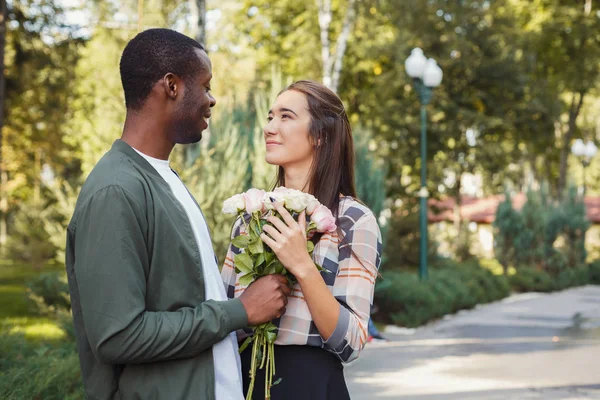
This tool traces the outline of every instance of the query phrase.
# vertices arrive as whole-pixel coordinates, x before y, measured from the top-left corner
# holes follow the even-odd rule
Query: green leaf
[[[248,254],[244,253],[241,253],[234,256],[234,262],[236,266],[241,272],[245,272],[248,273],[253,271],[253,263],[251,258]]]
[[[255,264],[255,268],[256,268],[260,267],[264,262],[265,264],[265,257],[264,253],[260,253],[256,259]]]
[[[244,275],[239,278],[239,283],[243,286],[249,286],[254,280],[254,275],[251,273],[247,273],[249,274]]]
[[[316,263],[315,264],[315,265],[318,271],[327,273],[331,273],[333,272],[329,270]]]
[[[311,241],[307,241],[307,249],[309,254],[313,254],[312,253],[314,250],[315,246],[313,242]]]
[[[279,384],[280,382],[281,384],[282,379],[281,377],[278,379],[274,382],[273,382],[271,386],[274,386]]]
[[[253,336],[249,336],[251,337],[246,338],[242,345],[240,346],[239,351],[240,354],[247,348],[250,343],[252,343],[254,337]]]
[[[249,251],[253,254],[258,254],[263,253],[264,250],[262,241],[259,237],[258,240],[256,240],[250,243],[248,246]]]
[[[277,326],[272,323],[273,322],[267,322],[269,323],[265,324],[264,329],[265,330],[269,332],[272,332],[277,330]]]
[[[256,357],[257,363],[259,366],[262,361],[263,355],[262,346],[259,345],[258,349],[257,350]]]
[[[276,268],[275,273],[280,274],[285,274],[287,271],[283,265],[277,260],[275,264]]]
[[[269,265],[273,262],[273,260],[276,258],[274,253],[271,251],[268,250],[264,252],[265,258],[265,260],[268,266]]]
[[[245,248],[247,247],[250,242],[251,238],[247,235],[239,235],[234,238],[231,243],[236,247],[240,249]]]
[[[265,275],[275,274],[276,272],[276,266],[273,262],[270,266],[268,266],[264,272],[264,276]]]
[[[277,337],[277,335],[275,332],[267,331],[266,334],[266,338],[268,343],[270,344],[274,343]]]
[[[255,237],[259,237],[262,232],[262,230],[259,226],[255,219],[253,218],[250,223],[250,228]]]

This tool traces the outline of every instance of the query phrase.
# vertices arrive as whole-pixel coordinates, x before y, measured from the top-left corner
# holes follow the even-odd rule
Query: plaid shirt
[[[337,223],[342,233],[342,238],[337,232],[324,234],[315,247],[313,258],[315,262],[331,272],[321,274],[330,291],[340,304],[340,313],[336,328],[330,338],[325,340],[321,337],[313,321],[299,284],[295,284],[292,288],[285,314],[272,322],[278,327],[277,345],[305,345],[321,347],[333,353],[343,362],[349,362],[357,358],[359,353],[364,347],[368,336],[367,329],[376,278],[381,259],[382,242],[380,230],[375,217],[369,209],[351,197],[343,197],[340,202]],[[246,288],[240,284],[234,266],[234,256],[241,251],[231,244],[221,273],[229,299],[239,297]],[[244,233],[244,226],[239,218],[232,230],[232,238]],[[238,333],[240,339],[252,332],[247,330]]]

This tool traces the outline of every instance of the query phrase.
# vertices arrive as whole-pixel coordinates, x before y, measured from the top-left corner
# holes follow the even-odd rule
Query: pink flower
[[[331,232],[335,231],[337,227],[335,218],[329,209],[322,205],[318,205],[311,216],[311,221],[315,223],[317,227],[317,232]]]
[[[245,202],[246,210],[247,213],[251,214],[257,211],[263,211],[263,198],[266,191],[253,188],[243,194]]]
[[[308,215],[312,215],[317,208],[320,204],[320,203],[314,196],[310,195],[309,200],[306,208],[306,212]]]

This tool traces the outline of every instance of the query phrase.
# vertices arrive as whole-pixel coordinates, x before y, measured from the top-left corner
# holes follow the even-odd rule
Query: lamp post
[[[574,143],[571,148],[572,153],[581,160],[583,168],[583,194],[585,197],[586,189],[586,170],[590,163],[592,158],[594,157],[598,150],[596,146],[593,142],[589,141],[585,143],[580,139],[576,139]]]
[[[426,181],[426,156],[427,152],[426,131],[426,107],[430,102],[432,94],[432,89],[441,83],[443,74],[441,69],[437,64],[435,60],[431,58],[427,59],[420,48],[415,48],[405,62],[405,68],[407,73],[413,80],[413,85],[419,96],[421,115],[421,186],[418,195],[420,199],[420,255],[419,276],[421,280],[427,280],[427,246],[428,212],[427,201],[429,194]]]

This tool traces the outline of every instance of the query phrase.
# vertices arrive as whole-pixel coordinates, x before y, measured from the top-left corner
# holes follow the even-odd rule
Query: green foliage
[[[392,215],[386,227],[386,241],[384,249],[384,254],[386,254],[385,263],[382,267],[384,270],[404,268],[408,266],[419,266],[420,248],[419,207],[418,199],[410,198],[399,207],[392,209]],[[433,260],[437,255],[437,248],[436,243],[432,241],[430,235],[428,238],[428,259]]]
[[[515,265],[522,265],[542,267],[545,261],[545,235],[549,218],[551,213],[551,204],[548,198],[546,189],[543,188],[539,191],[528,190],[527,195],[527,200],[520,212],[521,220],[521,224],[514,238],[513,245],[515,248]]]
[[[13,260],[30,264],[39,269],[43,267],[51,260],[55,257],[57,248],[51,244],[49,234],[45,231],[44,226],[45,221],[40,216],[44,210],[44,204],[39,200],[33,201],[27,206],[23,207],[13,220],[14,231],[10,236],[6,246],[3,250],[6,257]]]
[[[219,260],[224,260],[230,238],[232,224],[230,217],[221,212],[223,201],[235,194],[245,191],[246,177],[249,166],[249,146],[239,127],[234,124],[231,118],[226,117],[211,128],[211,137],[200,148],[200,153],[189,168],[179,168],[180,176],[199,203],[211,230],[212,240]]]
[[[555,279],[555,290],[562,290],[571,287],[584,285],[590,283],[590,269],[586,265],[577,267],[565,269],[559,272]]]
[[[521,292],[535,291],[538,292],[550,292],[555,288],[551,275],[544,270],[532,268],[519,268],[515,275],[510,276],[509,280],[514,291]]]
[[[566,196],[560,204],[552,209],[552,212],[548,219],[545,234],[545,255],[549,258],[548,267],[550,270],[555,272],[561,270],[565,267],[574,267],[583,263],[586,257],[585,244],[585,236],[590,224],[587,218],[585,206],[581,197],[577,195],[575,188],[571,187],[568,191]],[[556,250],[555,242],[560,236],[565,244]]]
[[[464,220],[460,222],[458,233],[455,239],[454,250],[454,255],[458,261],[465,262],[471,260],[475,258],[471,251],[472,238],[472,234],[469,228],[469,220]]]
[[[65,282],[63,278],[64,272],[56,271],[38,277],[39,271],[29,266],[17,264],[0,264],[0,332],[0,395],[1,399],[73,399],[84,399],[79,363],[72,334],[67,334],[66,341],[55,321],[61,314],[53,311],[65,305]],[[31,282],[28,286],[34,290],[30,292],[40,296],[40,302],[43,292],[47,302],[43,303],[48,310],[48,303],[53,303],[55,308],[49,309],[52,319],[33,313],[27,302],[27,281]],[[65,311],[65,323],[62,329],[72,329],[70,313]]]
[[[0,339],[0,382],[0,398],[10,400],[30,399],[69,400],[83,399],[85,396],[82,382],[79,362],[74,343],[55,345],[42,345],[31,343],[21,336],[1,334]]]
[[[510,193],[506,192],[504,200],[498,205],[493,223],[494,233],[494,253],[503,268],[504,275],[507,275],[508,267],[516,263],[516,239],[523,230],[521,214],[513,209]]]
[[[420,281],[415,273],[391,271],[383,272],[383,279],[377,284],[375,292],[375,302],[379,308],[377,317],[386,322],[411,327],[420,325],[449,313],[453,313],[462,309],[469,309],[480,303],[495,301],[507,296],[511,292],[506,277],[493,275],[490,271],[473,264],[455,264],[444,268],[432,270],[429,279],[424,282]]]
[[[65,272],[49,272],[38,275],[27,284],[27,293],[29,299],[38,313],[44,315],[55,315],[59,312],[70,311],[71,305],[67,278]]]
[[[548,273],[557,274],[567,268],[574,268],[584,262],[586,255],[584,244],[586,232],[589,226],[583,201],[574,188],[570,188],[563,200],[557,203],[551,202],[548,197],[547,190],[543,188],[537,192],[530,190],[527,194],[527,200],[520,212],[515,211],[512,207],[509,195],[498,207],[494,224],[495,252],[498,259],[506,271],[509,265],[531,267],[538,269],[544,268]]]
[[[377,218],[383,209],[386,196],[385,189],[385,180],[386,172],[381,159],[376,158],[369,150],[370,135],[366,131],[355,130],[354,134],[355,140],[355,179],[358,198],[367,204]]]
[[[600,260],[596,260],[589,265],[590,283],[598,285],[600,284]]]
[[[10,217],[38,206],[40,193],[42,168],[46,165],[56,173],[70,178],[78,172],[78,161],[73,152],[73,146],[65,142],[66,126],[73,115],[73,95],[75,68],[79,60],[79,51],[84,41],[74,38],[74,30],[62,23],[64,12],[56,0],[26,0],[8,2],[8,15],[5,52],[5,67],[6,90],[3,107],[5,114],[1,147],[2,153],[2,171],[7,172],[8,181],[1,195],[8,195],[8,211]]]

